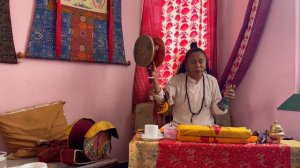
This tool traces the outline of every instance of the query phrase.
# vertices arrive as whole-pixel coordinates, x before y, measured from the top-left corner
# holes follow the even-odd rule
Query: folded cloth
[[[251,136],[251,137],[247,139],[243,138],[229,138],[211,137],[205,137],[187,136],[177,135],[177,140],[181,141],[190,142],[210,143],[215,143],[232,144],[243,144],[252,143],[257,141],[257,137],[255,136]]]
[[[68,148],[67,141],[67,139],[63,139],[65,140],[59,140],[43,141],[36,145],[36,154],[38,158],[39,162],[44,162],[48,163],[53,162],[60,162],[60,154],[61,150],[66,149]]]
[[[190,125],[189,125],[182,124],[177,126],[178,134],[178,135],[185,136],[196,136],[201,137],[199,136],[210,137],[216,137],[231,138],[235,138],[246,139],[250,138],[252,134],[250,130],[245,127],[228,127],[210,126]]]

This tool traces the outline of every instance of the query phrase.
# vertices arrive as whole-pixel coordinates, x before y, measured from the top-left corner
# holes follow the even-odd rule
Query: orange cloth
[[[248,140],[249,143],[256,143],[258,141],[258,137],[256,136],[251,136]]]
[[[228,138],[210,137],[204,137],[188,136],[184,136],[178,135],[177,138],[180,141],[194,142],[209,143],[218,143],[235,144],[243,144],[252,143],[257,141],[257,136],[251,136],[251,137],[247,139],[239,138]]]
[[[222,127],[210,126],[190,125],[186,125],[182,124],[177,126],[178,134],[178,135],[185,136],[194,136],[198,137],[202,136],[207,137],[214,137],[233,138],[246,139],[250,138],[252,134],[250,130],[245,127]]]

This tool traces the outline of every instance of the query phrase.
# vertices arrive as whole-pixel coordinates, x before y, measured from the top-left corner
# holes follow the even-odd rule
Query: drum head
[[[155,49],[154,48],[154,43],[151,37],[147,35],[142,35],[136,40],[134,48],[134,58],[137,65],[146,67],[147,66],[151,64],[153,60],[154,56]]]
[[[154,44],[155,44],[155,48],[153,49],[155,49],[154,60],[153,60],[156,66],[156,67],[160,66],[163,62],[165,55],[165,48],[164,41],[162,39],[158,38],[153,38]]]

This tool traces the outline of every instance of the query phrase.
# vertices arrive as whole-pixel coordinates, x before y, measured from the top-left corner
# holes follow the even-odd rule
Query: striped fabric
[[[240,32],[231,55],[223,73],[221,77],[220,84],[220,89],[223,90],[227,84],[233,84],[238,86],[241,81],[246,73],[255,55],[256,50],[266,22],[267,17],[272,1],[273,0],[249,0],[248,6],[246,12],[244,20],[243,25]]]
[[[9,4],[9,0],[0,0],[0,63],[8,63],[15,64],[17,63],[17,59],[14,46],[12,32],[10,15]]]

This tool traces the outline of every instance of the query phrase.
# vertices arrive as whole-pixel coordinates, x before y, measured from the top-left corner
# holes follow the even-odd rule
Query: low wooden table
[[[95,168],[95,167],[99,168],[104,167],[108,167],[114,165],[118,163],[118,160],[116,159],[111,158],[111,159],[100,160],[100,161],[95,163],[83,166],[80,166],[80,168]],[[34,162],[38,162],[38,158],[27,158],[29,159],[11,160],[7,160],[7,162],[8,168],[19,168],[21,164],[22,165],[28,163]],[[65,164],[59,162],[56,162],[52,163],[47,163],[47,167],[50,168],[74,168],[76,167],[70,166],[69,166]]]

